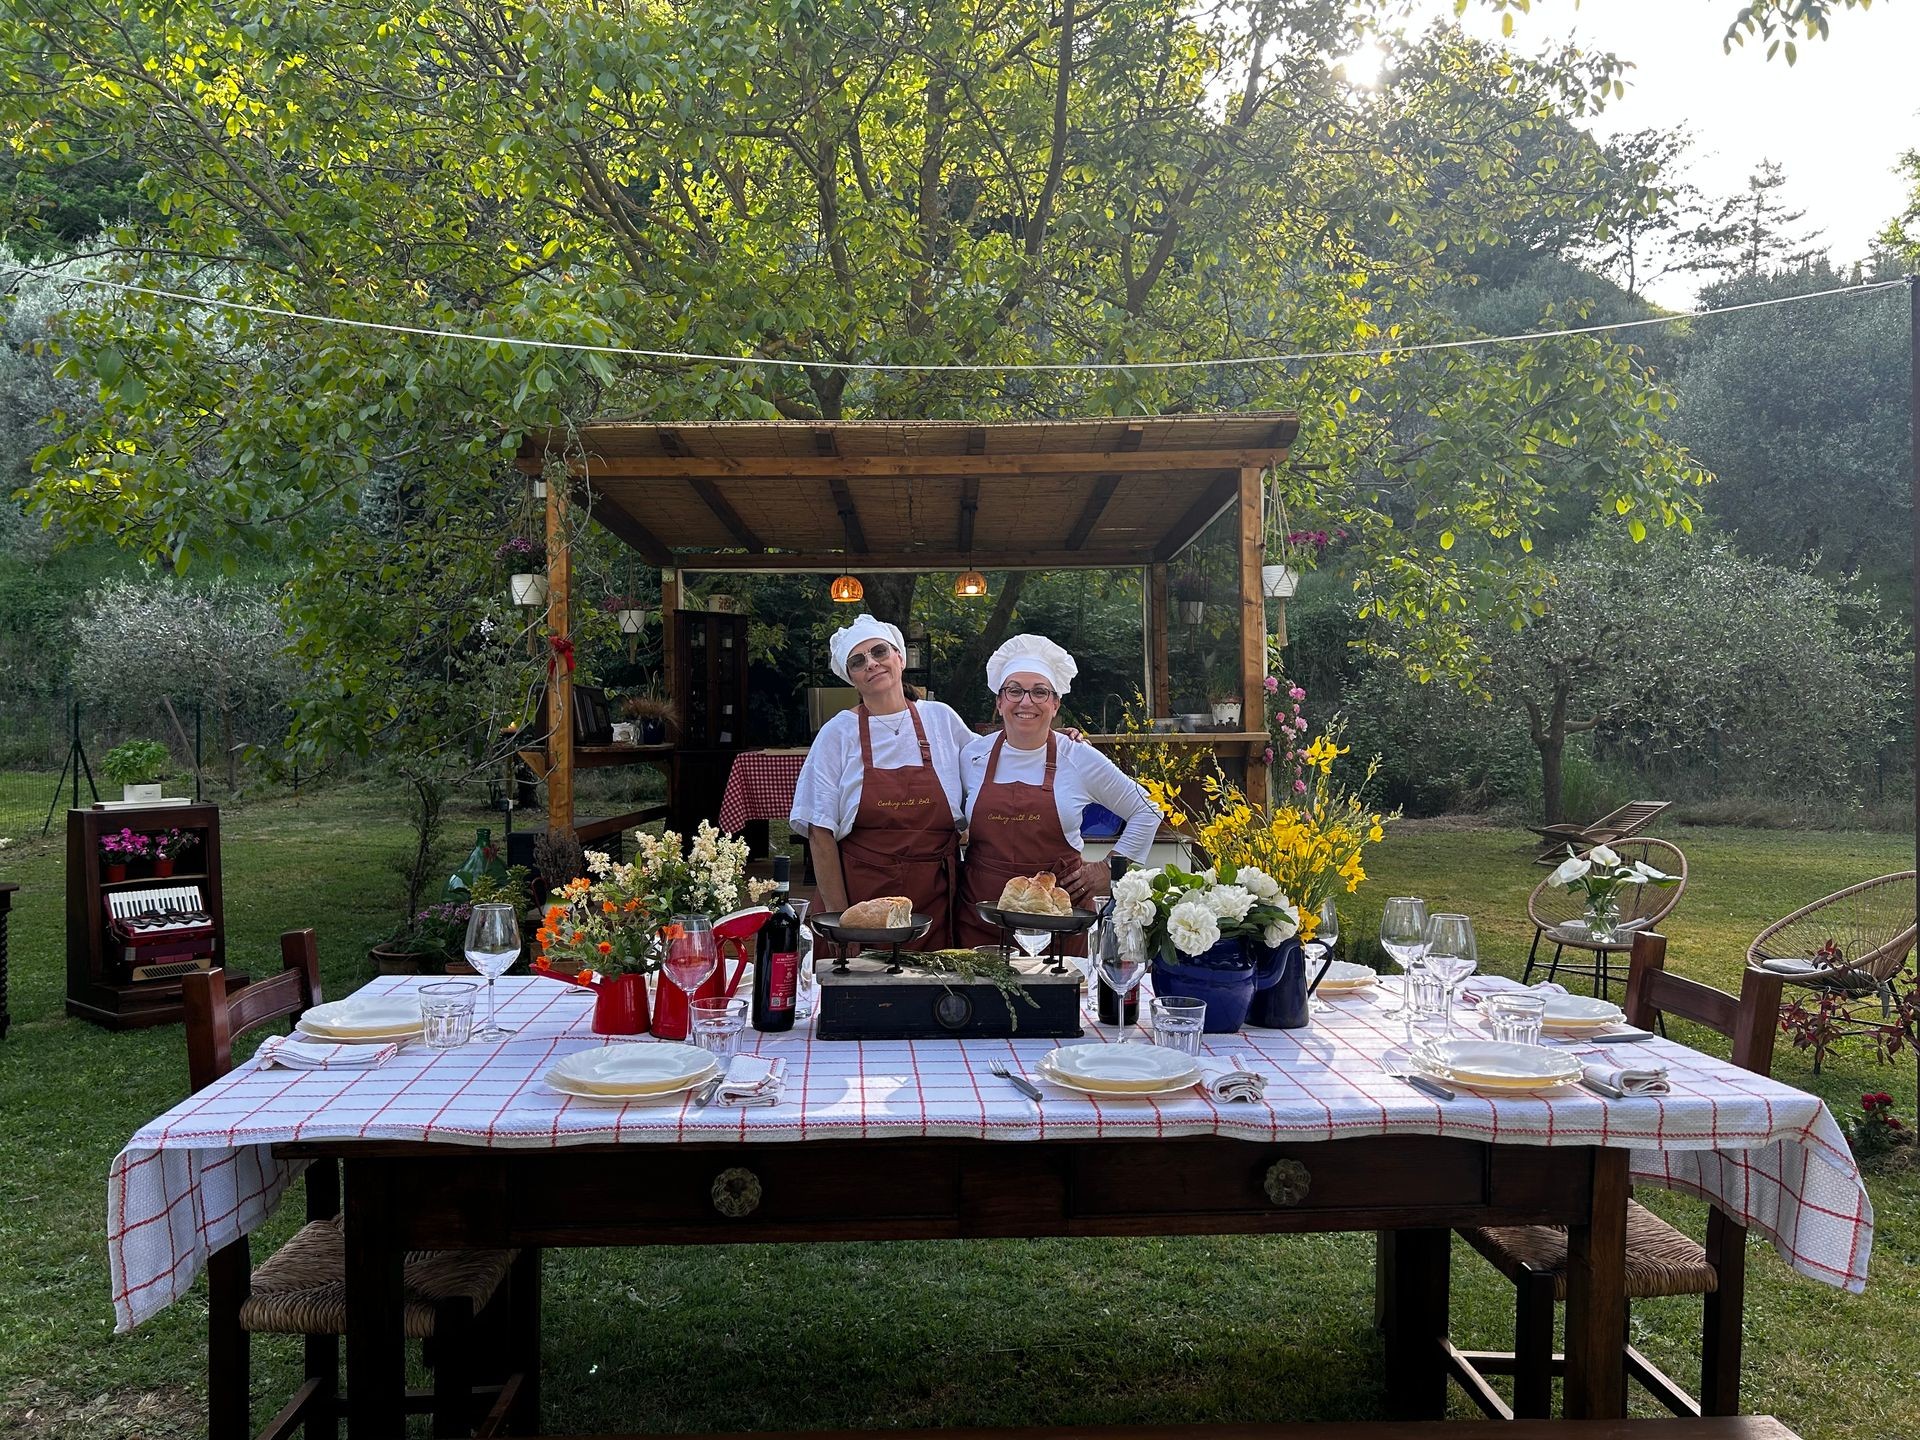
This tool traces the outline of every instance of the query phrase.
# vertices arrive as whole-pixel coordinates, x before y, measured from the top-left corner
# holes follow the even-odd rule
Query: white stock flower
[[[1196,900],[1184,900],[1173,908],[1168,920],[1168,934],[1179,951],[1190,956],[1202,954],[1219,941],[1221,935],[1218,919],[1206,905]]]
[[[1294,937],[1298,932],[1299,910],[1291,903],[1283,898],[1276,902],[1276,907],[1282,911],[1284,918],[1269,924],[1263,932],[1262,941],[1270,949],[1276,948]]]
[[[1130,870],[1113,883],[1112,892],[1117,902],[1124,904],[1146,900],[1150,901],[1152,890],[1151,875],[1139,870]]]
[[[1550,877],[1551,883],[1557,886],[1569,886],[1584,878],[1594,867],[1588,858],[1570,857],[1559,865]]]
[[[1280,899],[1282,893],[1279,884],[1262,870],[1249,866],[1240,868],[1237,874],[1237,883],[1251,892],[1257,901],[1268,904],[1274,903]]]
[[[598,877],[606,875],[611,865],[611,857],[607,852],[588,850],[583,853],[588,872],[592,875]]]
[[[1211,912],[1224,921],[1238,921],[1244,918],[1255,902],[1255,898],[1251,891],[1237,884],[1215,886],[1203,895],[1203,902]]]

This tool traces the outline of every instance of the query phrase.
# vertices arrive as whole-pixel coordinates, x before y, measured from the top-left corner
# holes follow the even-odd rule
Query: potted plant
[[[152,852],[149,836],[123,827],[120,831],[101,836],[102,880],[109,883],[127,880],[132,865],[147,860]]]
[[[1198,570],[1183,570],[1172,578],[1171,589],[1181,622],[1191,626],[1197,626],[1203,622],[1207,586],[1205,578]]]
[[[455,961],[464,962],[464,942],[472,903],[461,901],[429,905],[417,911],[369,949],[369,957],[378,974],[407,974],[444,971]]]
[[[1551,882],[1570,891],[1582,891],[1587,899],[1585,915],[1588,938],[1599,944],[1616,940],[1622,927],[1619,910],[1620,893],[1626,886],[1651,884],[1668,888],[1679,883],[1678,879],[1641,861],[1626,862],[1607,845],[1594,846],[1582,857],[1569,845],[1567,858],[1552,872]]]
[[[165,831],[152,833],[148,836],[152,849],[153,873],[156,877],[167,877],[173,874],[178,857],[199,842],[197,833],[171,828]]]
[[[644,744],[664,744],[672,714],[671,702],[650,688],[646,692],[628,697],[622,704],[622,712],[639,726],[638,742]]]
[[[545,606],[548,596],[548,583],[545,571],[547,556],[544,542],[526,537],[517,536],[502,543],[496,551],[496,558],[506,565],[510,572],[510,591],[514,605],[533,607]]]
[[[148,739],[127,741],[109,751],[102,760],[102,771],[109,780],[123,786],[123,801],[129,803],[152,803],[162,800],[162,783],[171,763],[170,753],[162,743]]]
[[[1243,703],[1234,690],[1219,687],[1208,695],[1213,722],[1219,726],[1238,726],[1242,719]]]

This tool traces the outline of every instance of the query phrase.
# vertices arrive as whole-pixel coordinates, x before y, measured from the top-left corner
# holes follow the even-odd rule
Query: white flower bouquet
[[[1113,884],[1114,920],[1123,947],[1172,962],[1177,954],[1193,958],[1206,952],[1223,939],[1246,938],[1274,949],[1298,933],[1299,911],[1270,876],[1252,867],[1223,866],[1193,874],[1173,867],[1130,871]]]
[[[1607,845],[1595,845],[1584,855],[1578,855],[1569,844],[1567,857],[1550,876],[1551,883],[1569,890],[1585,892],[1589,933],[1598,941],[1613,938],[1619,929],[1620,891],[1630,885],[1653,885],[1666,887],[1678,884],[1678,878],[1640,861],[1626,861]]]

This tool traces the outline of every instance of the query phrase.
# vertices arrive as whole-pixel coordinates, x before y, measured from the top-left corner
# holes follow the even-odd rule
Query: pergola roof
[[[531,434],[520,451],[520,468],[538,474],[546,456],[566,457],[584,481],[591,514],[652,564],[704,571],[1099,568],[1164,562],[1194,540],[1238,496],[1241,471],[1282,462],[1299,426],[1290,412],[1206,416],[986,423],[955,421],[741,421],[662,424],[595,421],[578,429],[576,450],[561,432]]]

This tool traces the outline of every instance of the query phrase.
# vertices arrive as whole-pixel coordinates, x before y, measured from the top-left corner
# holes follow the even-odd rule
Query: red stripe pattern
[[[719,829],[736,835],[749,819],[784,820],[790,815],[799,778],[806,759],[805,752],[787,753],[748,750],[734,757],[718,814]]]
[[[583,1143],[763,1142],[932,1136],[1017,1140],[1212,1134],[1256,1141],[1309,1141],[1378,1134],[1447,1135],[1509,1144],[1618,1146],[1631,1149],[1633,1179],[1714,1200],[1768,1238],[1795,1271],[1855,1292],[1864,1288],[1873,1232],[1872,1207],[1837,1121],[1818,1098],[1664,1039],[1605,1049],[1609,1063],[1664,1063],[1670,1071],[1672,1094],[1607,1101],[1576,1088],[1546,1096],[1482,1096],[1463,1089],[1451,1103],[1429,1099],[1387,1071],[1403,1057],[1400,1028],[1370,992],[1330,1000],[1306,1030],[1207,1036],[1206,1051],[1268,1075],[1263,1102],[1220,1104],[1197,1089],[1162,1098],[1089,1097],[1044,1083],[1045,1105],[1036,1105],[988,1068],[998,1058],[1032,1076],[1054,1040],[815,1042],[806,1026],[782,1035],[746,1037],[763,1054],[788,1058],[783,1102],[767,1108],[695,1107],[684,1097],[619,1104],[582,1103],[546,1089],[540,1078],[563,1055],[605,1043],[590,1031],[591,995],[579,987],[517,976],[498,982],[502,1021],[517,1031],[510,1040],[439,1052],[412,1045],[379,1069],[292,1071],[249,1063],[142,1127],[112,1164],[107,1232],[117,1330],[128,1330],[184,1293],[211,1252],[261,1224],[299,1170],[272,1157],[271,1145],[297,1140],[366,1138],[544,1149]],[[415,987],[420,977],[387,977],[367,987],[372,994]],[[1115,1038],[1088,1018],[1088,1042]]]

